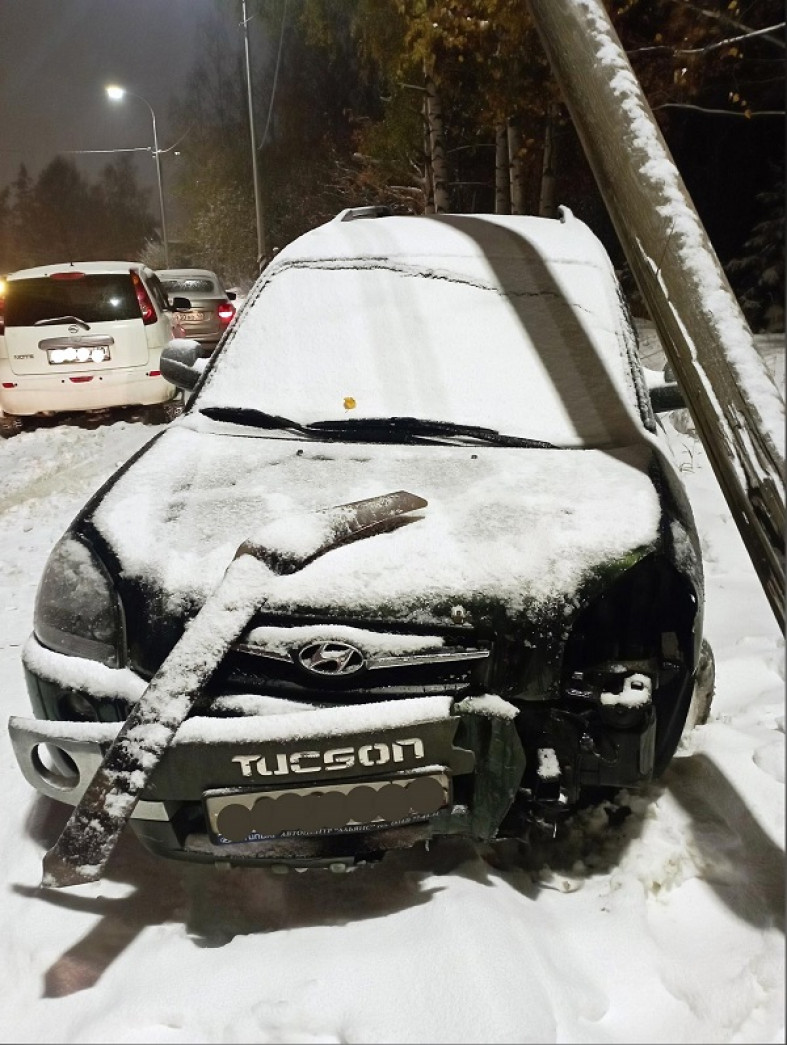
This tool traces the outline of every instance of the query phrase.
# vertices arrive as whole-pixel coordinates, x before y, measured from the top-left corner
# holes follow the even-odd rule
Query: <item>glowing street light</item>
[[[162,235],[165,259],[165,267],[169,268],[169,251],[160,162],[160,152],[158,143],[155,112],[149,102],[142,96],[117,85],[108,85],[105,89],[108,97],[114,101],[121,101],[126,94],[131,95],[144,103],[148,108],[152,117],[153,140],[153,153],[156,164]]]

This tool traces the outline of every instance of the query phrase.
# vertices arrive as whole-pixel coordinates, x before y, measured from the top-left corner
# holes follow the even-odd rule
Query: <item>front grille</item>
[[[394,634],[387,630],[312,624],[288,627],[255,628],[232,647],[210,685],[212,696],[240,693],[264,694],[312,704],[361,703],[438,694],[457,697],[486,691],[492,651],[489,642],[477,641],[469,633],[443,635],[406,632]]]

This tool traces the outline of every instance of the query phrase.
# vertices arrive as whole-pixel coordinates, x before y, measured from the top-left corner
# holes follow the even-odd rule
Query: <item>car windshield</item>
[[[84,275],[80,278],[61,279],[46,277],[11,280],[7,283],[5,306],[5,323],[7,327],[28,326],[61,317],[78,319],[88,324],[92,323],[140,318],[140,308],[129,273]]]
[[[556,272],[524,261],[507,273],[505,292],[480,264],[477,272],[440,270],[431,265],[373,261],[331,261],[284,267],[273,273],[211,370],[194,406],[198,408],[240,408],[288,418],[299,425],[369,419],[412,418],[490,429],[505,436],[564,446],[624,445],[641,436],[642,430],[617,300],[607,274],[592,265],[571,264]]]

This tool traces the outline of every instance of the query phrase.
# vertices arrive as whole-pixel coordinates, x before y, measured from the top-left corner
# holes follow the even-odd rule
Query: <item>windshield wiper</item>
[[[385,418],[358,418],[315,422],[307,426],[309,432],[323,432],[342,435],[352,439],[366,439],[392,441],[420,440],[424,438],[442,439],[456,437],[500,446],[554,449],[554,444],[530,438],[503,434],[494,429],[444,421],[421,419],[413,417],[389,417]]]
[[[77,317],[70,315],[65,316],[55,317],[42,319],[35,321],[34,326],[38,326],[51,325],[63,323],[73,323],[81,326],[86,330],[91,329],[89,324],[85,321]]]
[[[253,408],[216,406],[202,408],[199,412],[212,419],[262,429],[295,431],[304,434],[309,434],[308,428],[290,419],[277,415],[270,414]]]
[[[503,434],[491,428],[409,417],[361,418],[319,421],[304,425],[282,416],[270,414],[253,408],[216,406],[202,408],[199,412],[211,419],[268,430],[285,430],[312,437],[322,436],[341,441],[393,442],[398,443],[452,440],[462,440],[461,445],[466,445],[465,440],[501,446],[554,449],[554,444],[525,437]]]

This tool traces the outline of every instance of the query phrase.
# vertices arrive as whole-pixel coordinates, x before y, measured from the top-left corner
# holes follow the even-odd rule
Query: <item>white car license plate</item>
[[[203,312],[199,311],[191,311],[187,312],[179,313],[180,319],[184,322],[202,322],[205,317]]]
[[[222,844],[262,840],[282,835],[318,835],[330,833],[352,833],[376,827],[425,819],[450,803],[451,795],[450,778],[445,772],[400,778],[254,792],[238,790],[205,792],[204,800],[209,832],[213,841]]]

